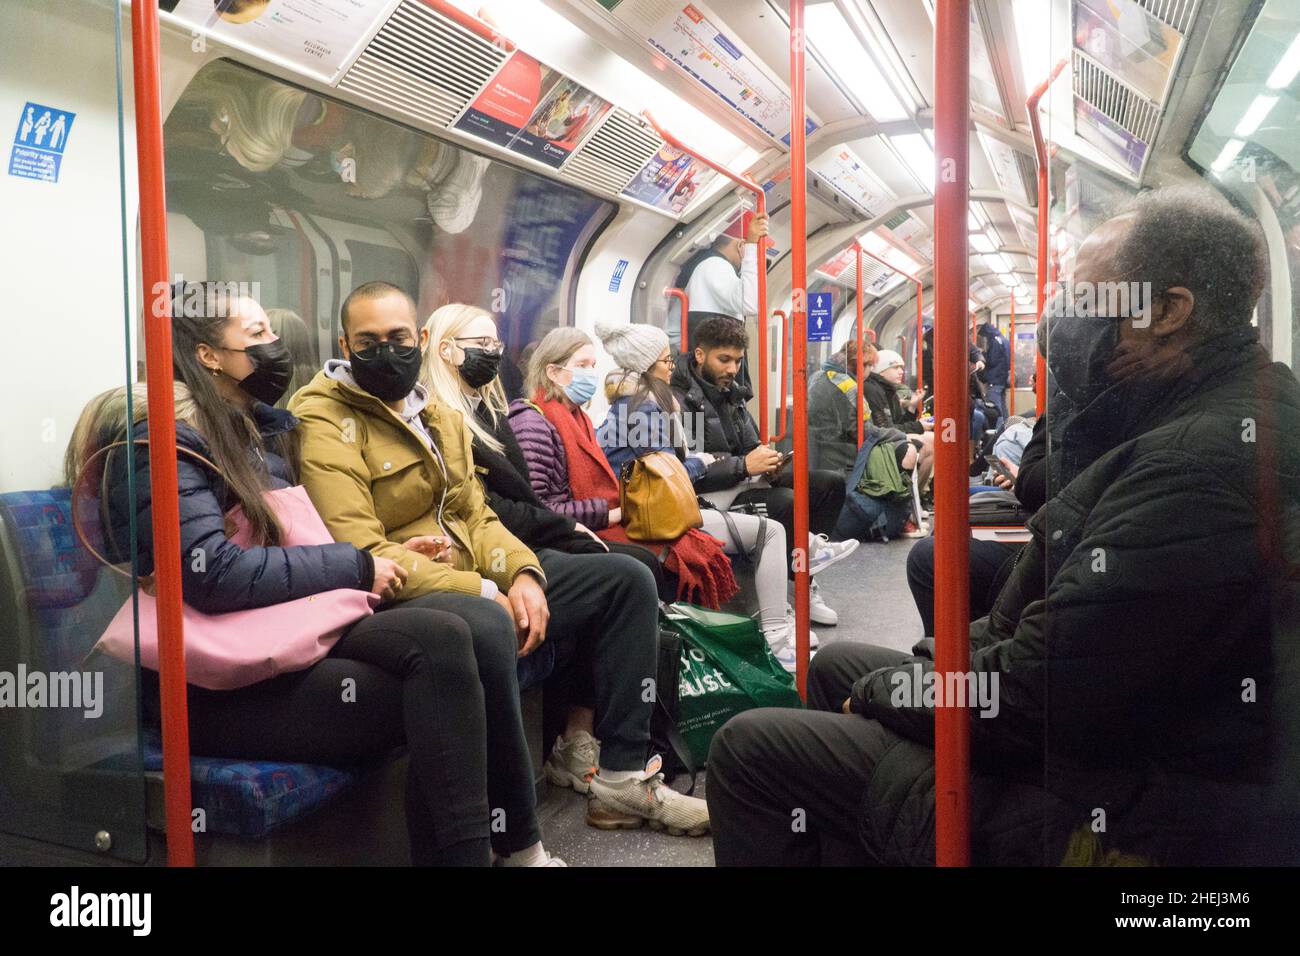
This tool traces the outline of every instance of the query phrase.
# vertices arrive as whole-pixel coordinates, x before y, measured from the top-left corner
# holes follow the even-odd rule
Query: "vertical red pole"
[[[1048,231],[1050,196],[1047,153],[1038,113],[1039,102],[1050,86],[1067,64],[1067,60],[1063,59],[1055,65],[1048,78],[1033,91],[1027,101],[1027,108],[1034,142],[1037,165],[1037,264],[1036,277],[1037,294],[1036,309],[1038,319],[1042,317],[1047,299]],[[1046,365],[1040,350],[1036,350],[1036,415],[1043,414],[1046,404]]]
[[[768,383],[769,375],[768,336],[769,332],[767,306],[767,260],[766,256],[767,238],[763,237],[757,245],[758,270],[757,277],[758,312],[756,322],[759,332],[759,359],[762,370],[759,380],[759,433],[762,440],[766,442],[771,440],[771,435],[768,429],[769,417]],[[756,215],[766,215],[765,191],[759,186],[756,195]],[[781,383],[782,407],[784,410],[784,378]]]
[[[796,681],[800,695],[805,699],[809,654],[810,600],[808,566],[813,556],[808,549],[809,527],[808,501],[809,497],[807,424],[807,369],[806,153],[805,132],[805,63],[804,0],[789,0],[790,42],[791,150],[791,218],[793,378],[794,524],[794,541],[789,543],[795,554],[804,557],[795,561]]]
[[[1009,334],[1008,338],[1010,355],[1009,359],[1010,365],[1010,374],[1007,404],[1009,417],[1015,415],[1015,393],[1016,389],[1015,366],[1016,336],[1016,296],[1014,290],[1011,298],[1010,311]]]
[[[781,332],[781,346],[779,370],[778,376],[779,380],[780,401],[779,418],[779,432],[771,438],[773,442],[780,442],[784,440],[787,434],[787,403],[785,389],[785,384],[790,362],[789,354],[790,348],[790,334],[788,324],[788,317],[784,311],[779,309],[772,312],[773,317],[780,317],[778,328]]]
[[[134,0],[131,6],[133,64],[143,288],[150,465],[162,728],[165,821],[169,866],[194,866],[194,851],[191,818],[190,763],[182,610],[181,567],[171,328],[171,321],[160,79],[159,30],[157,0]]]
[[[923,332],[923,313],[922,292],[923,288],[921,282],[917,280],[917,311],[916,344],[917,387],[918,391],[924,386],[923,373],[923,344],[922,340]]]
[[[664,296],[672,298],[676,298],[679,302],[681,314],[680,325],[680,336],[679,351],[685,353],[689,351],[688,336],[688,319],[689,303],[687,294],[684,290],[670,287],[664,289]]]
[[[969,529],[967,363],[964,317],[968,307],[969,97],[969,0],[938,0],[936,13],[935,88],[934,124],[937,162],[935,216],[935,305],[934,370],[936,391],[935,494],[935,604],[937,676],[969,670]],[[969,865],[969,711],[949,700],[935,710],[936,809],[935,814],[936,864],[942,867]]]
[[[862,275],[863,261],[863,250],[859,242],[855,241],[854,245],[856,252],[856,319],[856,343],[857,349],[856,372],[857,392],[856,405],[857,427],[857,444],[860,449],[864,441],[865,428],[864,423],[864,367],[863,356],[864,336],[863,279]]]

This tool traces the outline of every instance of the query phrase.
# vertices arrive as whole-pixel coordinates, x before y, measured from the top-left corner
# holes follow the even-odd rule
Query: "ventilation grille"
[[[1124,129],[1149,145],[1153,142],[1160,115],[1159,108],[1076,49],[1073,58],[1073,92],[1096,108]]]
[[[884,277],[896,277],[900,275],[893,270],[867,257],[863,257],[863,266],[862,275],[864,292],[870,294],[870,290],[873,284]],[[857,281],[857,265],[855,256],[835,280],[851,289],[856,289]]]
[[[633,115],[620,108],[615,108],[595,132],[564,165],[564,177],[587,189],[596,188],[615,194],[620,193],[632,180],[662,145],[660,138],[641,124]]]
[[[439,127],[447,127],[485,85],[508,56],[507,52],[416,2],[402,2],[339,84],[340,89],[411,115]]]
[[[1196,0],[1136,0],[1137,4],[1154,17],[1183,35],[1187,35],[1195,12]]]

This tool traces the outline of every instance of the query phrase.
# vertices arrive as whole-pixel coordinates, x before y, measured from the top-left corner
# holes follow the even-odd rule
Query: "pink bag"
[[[348,627],[371,614],[379,596],[356,589],[337,589],[269,606],[219,614],[204,614],[184,604],[183,621],[187,683],[211,690],[228,690],[243,687],[286,673],[305,669],[322,660]],[[302,485],[264,492],[284,531],[282,546],[334,544],[333,539]],[[130,663],[135,661],[136,638],[131,599],[127,599],[93,649]],[[138,590],[140,663],[156,671],[159,663],[155,598],[142,589]],[[247,520],[238,506],[226,514],[235,529],[229,540],[243,548],[249,546]]]

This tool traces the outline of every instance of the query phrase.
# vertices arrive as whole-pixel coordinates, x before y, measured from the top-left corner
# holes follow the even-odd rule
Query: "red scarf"
[[[722,551],[722,542],[698,529],[692,529],[675,541],[658,544],[630,541],[623,525],[614,525],[595,533],[604,540],[642,545],[659,554],[666,545],[669,551],[663,565],[678,579],[678,599],[717,609],[739,591],[729,560]],[[593,425],[582,409],[557,399],[549,399],[539,390],[533,397],[533,401],[560,436],[567,457],[570,491],[576,501],[603,497],[613,509],[620,504],[620,485],[596,439]]]

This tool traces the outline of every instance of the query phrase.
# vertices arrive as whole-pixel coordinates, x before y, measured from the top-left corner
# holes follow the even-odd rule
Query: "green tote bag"
[[[757,707],[803,707],[792,677],[773,656],[756,622],[750,618],[680,603],[669,605],[661,617],[661,625],[682,637],[676,719],[677,728],[698,764],[704,764],[713,734],[735,714]]]

